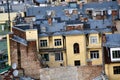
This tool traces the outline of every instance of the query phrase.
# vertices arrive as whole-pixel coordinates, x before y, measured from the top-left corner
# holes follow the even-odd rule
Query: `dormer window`
[[[97,36],[90,36],[90,44],[97,44]]]
[[[120,61],[120,48],[112,48],[110,49],[111,55],[111,60],[112,62],[119,61]]]

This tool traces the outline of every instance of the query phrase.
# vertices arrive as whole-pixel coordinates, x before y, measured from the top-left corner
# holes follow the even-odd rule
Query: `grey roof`
[[[38,26],[39,29],[41,29],[42,27],[43,31],[41,32],[45,32],[45,33],[41,33],[40,31],[39,36],[50,36],[47,34],[46,33],[54,33],[51,35],[60,35],[64,34],[59,31],[65,31],[65,27],[66,25],[77,24],[81,24],[82,22],[78,20],[81,13],[86,19],[86,17],[89,18],[87,17],[89,16],[85,14],[85,10],[88,8],[91,8],[99,10],[103,9],[107,10],[111,8],[112,9],[118,9],[118,5],[116,1],[109,1],[111,2],[95,3],[84,4],[83,8],[81,10],[78,6],[76,7],[69,7],[69,5],[61,6],[46,6],[42,7],[38,6],[31,7],[27,9],[27,16],[36,16],[36,22],[35,22]],[[98,20],[88,19],[88,21],[89,22],[83,22],[85,31],[79,30],[75,30],[64,32],[65,35],[72,34],[70,35],[79,34],[85,34],[98,33],[103,32],[101,33],[107,32],[111,32],[111,29],[107,27],[109,26],[113,26],[112,19],[111,17],[107,17],[107,19],[102,20]],[[79,11],[77,15],[73,15],[70,17],[65,15],[64,10],[66,9],[78,9]],[[47,14],[48,11],[50,11],[53,10],[55,11],[55,16],[52,16],[53,20],[54,20],[52,24],[48,24],[47,18],[50,17]],[[23,29],[25,29],[28,27],[23,27]],[[44,1],[44,0],[40,0],[42,1]],[[41,1],[39,0],[37,0],[39,1]]]
[[[58,31],[60,32],[54,32],[53,34],[54,36],[63,35],[65,33]]]
[[[84,5],[85,10],[87,8],[102,9],[106,9],[107,10],[111,7],[113,9],[118,9],[118,5],[117,1],[111,1],[107,2],[107,0],[105,3],[105,1],[101,3],[96,2],[98,3],[94,2],[96,3],[89,3]]]
[[[46,21],[39,26],[44,27],[46,27],[46,31],[49,32],[55,32],[60,31],[65,29],[65,23],[63,22],[59,23],[57,22],[53,22],[51,25],[47,23],[49,22]]]
[[[42,37],[50,36],[46,33],[41,33],[37,36]]]
[[[106,35],[106,38],[107,40],[105,44],[106,47],[120,47],[120,34],[110,34]]]
[[[90,24],[90,28],[93,29],[100,28],[98,29],[102,28],[106,28],[108,26],[112,26],[112,20],[107,19],[103,20],[95,20],[89,19],[88,23]]]
[[[84,34],[86,33],[82,30],[70,30],[72,31],[68,31],[64,32],[64,35],[75,35]]]
[[[88,34],[95,34],[100,32],[96,30],[95,30],[86,30],[85,32]]]
[[[34,0],[39,3],[43,3],[47,2],[47,0]]]
[[[18,36],[14,35],[12,39],[13,40],[26,46],[27,46],[27,41],[24,39]]]

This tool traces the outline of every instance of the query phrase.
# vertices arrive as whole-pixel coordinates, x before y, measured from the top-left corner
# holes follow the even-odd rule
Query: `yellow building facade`
[[[0,24],[2,23],[6,23],[4,22],[8,21],[8,13],[0,13]],[[10,21],[11,21],[13,21],[18,13],[19,12],[10,12]],[[25,13],[21,12],[22,16],[24,16],[24,14]],[[11,22],[11,26],[12,26],[12,22]]]
[[[115,72],[114,68],[117,66],[120,66],[120,64],[119,63],[115,63],[113,64],[105,64],[105,70],[107,77],[108,75],[109,80],[119,80],[120,78],[120,74],[114,74],[114,70]]]
[[[41,54],[43,58],[47,58],[46,65],[47,63],[49,67],[58,67],[62,65],[63,66],[80,66],[87,65],[87,61],[91,61],[92,63],[92,65],[102,65],[102,53],[101,42],[101,38],[100,34],[96,33],[92,34],[89,34],[88,36],[85,34],[66,35],[62,36],[62,35],[45,36],[39,37],[39,48],[40,52],[39,50],[40,56]],[[57,57],[61,58],[61,60],[56,60]],[[55,40],[58,40],[58,42],[56,43]],[[59,44],[61,45],[56,46],[56,44]],[[58,52],[60,55],[56,55]],[[61,55],[61,52],[63,54]],[[60,57],[62,56],[63,56],[64,57]]]

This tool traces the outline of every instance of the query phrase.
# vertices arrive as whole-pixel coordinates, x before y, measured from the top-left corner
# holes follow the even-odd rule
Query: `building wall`
[[[26,40],[28,41],[35,40],[36,41],[37,51],[39,51],[38,40],[38,34],[37,29],[28,29],[30,30],[26,30],[25,34],[26,32]]]
[[[56,61],[55,58],[55,53],[54,52],[50,52],[48,53],[49,55],[49,61],[46,61],[46,64],[48,64],[50,68],[60,67],[61,65],[59,64],[62,64],[62,66],[66,66],[66,54],[63,50],[62,54],[63,52],[63,60],[59,61]],[[44,54],[46,53],[41,53]]]
[[[8,21],[8,13],[0,13],[0,23],[6,23],[4,22]],[[13,21],[16,16],[18,12],[11,12],[10,15],[10,20]],[[22,16],[24,16],[24,15],[21,11]],[[11,21],[11,27],[13,25]]]
[[[116,25],[117,31],[114,33],[120,33],[120,26],[119,28],[120,24],[120,21],[116,21]]]
[[[40,80],[91,80],[100,75],[102,70],[102,67],[100,66],[82,66],[78,67],[66,67],[52,68],[44,68],[40,70],[40,74],[41,72],[40,76]]]
[[[9,61],[10,65],[14,63],[16,63],[18,66],[18,68],[23,68],[25,71],[25,76],[30,76],[37,79],[39,78],[40,72],[37,70],[40,70],[41,66],[40,68],[41,65],[39,64],[41,64],[37,56],[38,52],[37,51],[37,43],[38,45],[37,41],[38,37],[37,39],[37,33],[36,29],[34,32],[34,30],[28,31],[24,32],[26,31],[23,31],[13,28],[13,34],[9,34],[8,38],[7,38],[8,40],[8,44],[9,42],[8,47],[9,47],[8,50],[9,48],[8,52],[9,50],[8,56],[9,56],[11,60]],[[26,40],[27,38],[27,45],[22,44],[16,41],[12,40],[13,35],[19,36],[20,37]],[[33,34],[36,34],[32,36],[31,35]],[[33,38],[34,38],[36,39],[33,40]],[[32,38],[31,40],[30,37]]]
[[[48,37],[39,37],[39,49],[50,49],[50,50],[54,49],[61,48],[61,49],[65,47],[62,45],[64,45],[63,41],[63,37],[61,36],[48,36],[50,37],[46,36]],[[42,54],[48,54],[49,56],[49,61],[46,61],[46,65],[47,63],[49,67],[60,67],[60,64],[63,64],[63,66],[66,66],[66,52],[62,50],[60,51],[56,51],[56,52],[52,51],[44,51],[39,53]],[[61,52],[63,53],[63,60],[59,61],[56,61],[55,58],[55,53],[57,52]],[[47,40],[47,47],[41,47],[40,44],[40,40]],[[54,40],[57,39],[61,39],[61,45],[59,46],[55,46],[54,44]]]
[[[88,58],[92,63],[92,65],[102,65],[102,50],[100,49],[92,49],[88,50]],[[99,58],[97,59],[91,59],[90,56],[90,51],[99,51]]]
[[[25,46],[23,45],[12,40],[10,40],[10,48],[11,52],[10,50],[11,58],[11,64],[16,63],[18,68],[23,68],[25,72],[25,76],[30,76],[36,79],[38,79],[40,74],[41,73],[37,70],[40,70],[40,63],[37,57],[37,54],[36,41],[30,41],[28,42],[28,46]],[[17,63],[19,63],[18,60],[18,52],[20,49],[20,56],[21,54],[20,60],[20,64]],[[19,48],[18,49],[18,44],[19,44]]]
[[[120,64],[119,63],[115,63],[113,64],[105,64],[105,71],[109,79],[110,80],[119,80],[120,78],[120,74],[114,74],[114,72],[113,67],[116,66],[120,66]]]
[[[87,42],[89,42],[87,47],[87,51],[88,55],[87,55],[89,60],[93,61],[92,62],[92,65],[101,65],[102,63],[102,54],[101,41],[101,36],[98,34],[89,34],[89,41]],[[90,51],[99,51],[99,58],[95,59],[91,59],[90,56]],[[96,36],[97,38],[97,43],[95,44],[91,44],[90,41],[91,41],[90,38],[92,36]]]
[[[76,60],[80,60],[81,65],[86,65],[86,39],[84,35],[77,35],[71,36],[73,35],[69,35],[67,36],[66,37],[66,49],[67,61],[67,65],[70,66],[74,66],[74,61]],[[79,45],[79,47],[80,53],[74,54],[73,47],[74,43],[78,43]]]
[[[38,36],[37,29],[28,29],[30,30],[26,30],[26,40],[37,40],[38,38]]]

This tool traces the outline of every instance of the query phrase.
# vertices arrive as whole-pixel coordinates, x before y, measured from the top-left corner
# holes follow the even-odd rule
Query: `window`
[[[90,39],[90,43],[92,44],[96,44],[97,42],[97,36],[91,36]]]
[[[111,61],[120,61],[120,48],[112,48],[110,49],[111,53]]]
[[[76,43],[73,45],[75,55],[77,53],[79,53],[79,45],[80,44]]]
[[[74,63],[75,66],[80,66],[80,60],[75,60]]]
[[[62,45],[61,40],[62,39],[55,39],[54,42],[55,46],[61,46]]]
[[[42,58],[46,61],[49,61],[49,54],[42,54]]]
[[[117,51],[112,51],[113,58],[120,58],[120,50],[115,50]]]
[[[65,0],[61,0],[61,2],[65,2]]]
[[[55,61],[62,61],[63,59],[63,53],[59,52],[58,52],[56,53],[55,54]]]
[[[114,74],[120,74],[120,66],[114,66],[113,68]]]
[[[99,57],[99,51],[90,51],[90,58],[93,59],[98,59]]]
[[[43,47],[47,47],[47,40],[40,40],[40,46]]]

